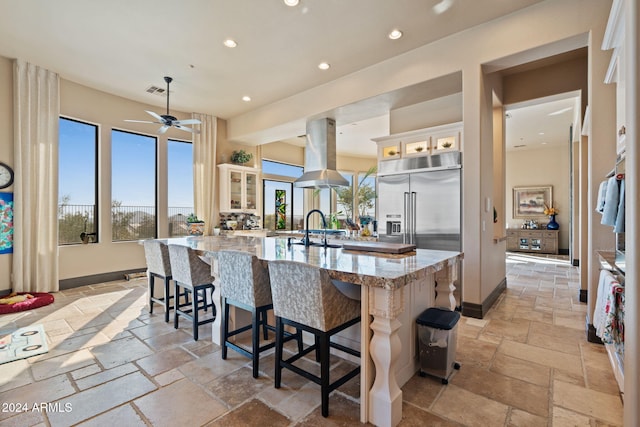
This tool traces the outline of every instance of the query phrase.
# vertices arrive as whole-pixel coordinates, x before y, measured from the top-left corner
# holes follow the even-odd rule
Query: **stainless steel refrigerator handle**
[[[410,231],[408,228],[408,220],[407,215],[410,210],[409,207],[409,203],[410,201],[408,192],[404,192],[404,206],[403,225],[403,229],[402,233],[403,237],[403,243],[411,243],[407,241],[408,239],[408,234]]]
[[[417,201],[416,203],[417,193],[412,191],[411,196],[411,213],[412,211],[411,217],[412,221],[411,240],[410,244],[416,244],[416,207]]]

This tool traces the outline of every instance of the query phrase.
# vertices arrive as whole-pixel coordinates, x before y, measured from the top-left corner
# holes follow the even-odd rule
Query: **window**
[[[116,130],[112,130],[111,134],[112,156],[112,204],[111,208],[112,226],[112,241],[118,241],[135,240],[156,237],[156,192],[157,139],[153,137]]]
[[[98,126],[71,119],[60,117],[59,122],[59,192],[58,211],[59,245],[83,243],[82,236],[86,242],[97,242],[97,168]]]
[[[304,193],[304,189],[293,187],[293,181],[303,174],[303,167],[291,165],[262,159],[262,172],[263,176],[268,176],[269,179],[263,179],[263,228],[271,230],[294,230],[303,228],[304,213],[303,209]]]
[[[346,228],[345,222],[346,218],[353,219],[354,203],[353,173],[339,172],[349,183],[349,187],[338,187],[334,189],[336,201],[336,212],[335,214],[336,218],[340,220],[340,224],[339,228]]]
[[[187,216],[194,211],[193,154],[193,145],[189,142],[174,140],[168,140],[168,152],[167,156],[168,170],[168,233],[169,237],[188,236],[186,221]]]
[[[376,204],[376,177],[375,179],[376,168],[375,167],[364,173],[360,173],[358,176],[357,199],[358,206],[356,214],[359,217],[364,217],[368,216],[375,220]]]

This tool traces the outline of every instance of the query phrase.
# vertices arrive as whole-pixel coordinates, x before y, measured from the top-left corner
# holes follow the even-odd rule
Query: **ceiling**
[[[539,99],[523,103],[505,106],[505,138],[507,151],[552,148],[556,148],[560,146],[568,146],[571,136],[571,126],[579,119],[575,116],[580,110],[580,98],[579,93],[570,93],[557,96]]]
[[[10,58],[20,58],[59,73],[62,78],[113,94],[163,108],[166,98],[145,92],[150,85],[165,87],[163,76],[172,76],[171,107],[179,111],[207,113],[227,119],[270,104],[380,62],[446,36],[497,18],[537,3],[542,0],[301,0],[297,7],[286,6],[282,0],[186,0],[179,2],[163,0],[113,0],[106,2],[80,0],[28,1],[0,0],[4,11],[0,16],[0,55]],[[345,114],[353,119],[338,127],[338,152],[375,154],[375,146],[369,142],[370,138],[388,134],[388,111],[359,110],[355,103]],[[394,28],[402,29],[404,36],[397,40],[390,40],[386,35]],[[223,40],[233,38],[239,44],[233,49],[224,47]],[[525,109],[513,107],[514,124]],[[323,72],[317,65],[324,60],[332,66]],[[251,102],[242,101],[242,96],[251,96]]]

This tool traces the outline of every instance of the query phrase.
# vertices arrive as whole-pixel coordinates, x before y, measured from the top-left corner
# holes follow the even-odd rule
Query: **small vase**
[[[550,221],[549,222],[547,225],[547,229],[550,230],[557,230],[559,229],[559,225],[556,221],[555,219],[555,215],[550,215],[549,218]]]

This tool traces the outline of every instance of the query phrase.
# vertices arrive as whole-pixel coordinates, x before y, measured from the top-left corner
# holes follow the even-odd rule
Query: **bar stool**
[[[149,301],[149,312],[153,315],[153,307],[155,302],[164,306],[164,314],[165,322],[169,322],[169,312],[171,308],[170,301],[174,297],[170,295],[169,285],[172,277],[170,257],[167,245],[157,240],[145,240],[143,244],[147,266]],[[164,283],[163,292],[163,297],[154,297],[155,277],[162,279]]]
[[[245,252],[235,251],[220,251],[218,255],[220,282],[220,293],[223,299],[223,309],[222,326],[223,332],[222,359],[227,359],[227,349],[230,348],[252,360],[253,374],[254,379],[259,376],[259,354],[275,346],[274,340],[260,347],[260,327],[262,327],[263,339],[268,341],[268,330],[276,331],[274,327],[267,323],[267,311],[273,308],[268,268],[254,255]],[[252,319],[250,324],[229,331],[229,305],[251,312]],[[251,329],[252,339],[251,351],[229,340],[230,338]],[[296,334],[287,334],[288,339],[297,338],[300,349],[302,344],[302,336],[300,331]]]
[[[269,262],[269,269],[276,326],[276,352],[275,387],[280,389],[282,368],[286,368],[320,385],[322,398],[322,416],[328,417],[329,393],[360,373],[360,365],[331,383],[329,374],[330,362],[330,346],[360,358],[360,352],[331,341],[331,336],[351,326],[360,322],[360,302],[347,297],[334,286],[328,272],[324,269],[291,261],[279,260]],[[316,342],[297,354],[287,359],[283,359],[283,325],[290,325],[313,334]],[[314,350],[316,351],[316,359],[320,364],[321,375],[317,376],[294,365],[294,362]]]
[[[211,274],[211,266],[199,258],[196,251],[188,247],[180,245],[168,245],[173,276],[174,284],[174,295],[180,295],[180,289],[182,288],[188,300],[188,293],[192,293],[192,300],[189,309],[182,309],[183,306],[188,306],[189,304],[179,304],[179,298],[174,299],[174,328],[178,328],[179,317],[183,317],[192,321],[193,327],[193,337],[196,342],[198,339],[198,327],[205,324],[213,322],[216,315],[213,300],[214,278]],[[203,320],[199,320],[199,309],[206,311],[208,307],[212,307],[213,317]],[[199,307],[199,299],[203,301],[203,305]],[[206,297],[209,292],[209,298]]]

